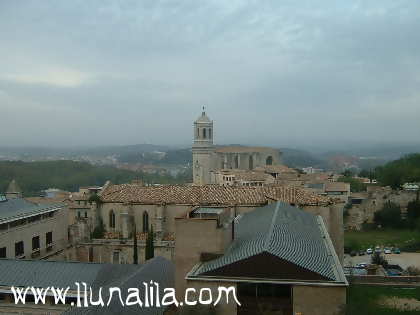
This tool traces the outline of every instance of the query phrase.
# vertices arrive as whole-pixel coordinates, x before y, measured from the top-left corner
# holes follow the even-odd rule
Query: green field
[[[420,310],[403,311],[383,306],[380,305],[379,300],[384,299],[389,299],[393,297],[420,300],[420,288],[403,288],[385,287],[375,286],[351,285],[347,292],[347,304],[346,315],[391,315],[395,314],[402,315],[410,315],[419,314]]]
[[[379,246],[391,246],[398,247],[403,250],[408,250],[412,251],[418,248],[418,244],[420,241],[420,231],[405,229],[380,229],[382,230],[359,231],[345,231],[344,236],[346,248],[351,248],[351,250],[365,250],[370,247]]]

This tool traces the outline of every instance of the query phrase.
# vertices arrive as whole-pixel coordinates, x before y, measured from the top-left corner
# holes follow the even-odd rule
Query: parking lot
[[[400,265],[404,269],[410,266],[414,266],[420,268],[420,253],[406,253],[402,252],[401,254],[383,254],[387,260],[389,264],[395,264]],[[351,257],[350,255],[346,254],[344,258],[344,266],[354,266],[359,263],[371,263],[371,255],[355,256]]]

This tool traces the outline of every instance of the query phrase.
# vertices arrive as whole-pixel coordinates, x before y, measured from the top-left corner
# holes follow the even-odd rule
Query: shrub
[[[420,274],[420,268],[413,266],[409,266],[406,270],[407,274],[410,276],[419,276]]]
[[[372,255],[371,259],[371,263],[373,264],[380,265],[387,268],[388,262],[385,257],[378,252],[376,252]]]

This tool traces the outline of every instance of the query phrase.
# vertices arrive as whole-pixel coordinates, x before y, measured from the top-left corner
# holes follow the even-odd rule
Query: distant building
[[[415,191],[419,190],[419,184],[415,183],[404,183],[402,186],[403,189],[407,191]]]
[[[350,195],[350,185],[349,183],[339,182],[326,182],[324,186],[324,190],[327,196],[331,197],[332,198],[338,198],[347,203],[349,199]]]
[[[274,149],[265,147],[228,146],[222,146],[218,147],[214,146],[213,141],[214,134],[213,121],[211,121],[203,110],[202,114],[194,123],[194,143],[192,147],[193,161],[193,184],[200,185],[211,184],[211,171],[227,169],[252,170],[257,167],[267,165],[273,165],[280,164],[280,152]]]
[[[22,191],[14,178],[9,184],[5,194],[6,198],[11,199],[18,198],[22,198]]]
[[[339,260],[322,218],[285,204],[277,202],[233,218],[223,209],[199,209],[182,218],[176,218],[176,232],[177,238],[175,252],[175,281],[178,298],[182,300],[184,289],[192,287],[198,291],[202,288],[210,288],[213,296],[217,296],[218,286],[235,287],[238,299],[242,305],[238,308],[232,299],[228,305],[220,305],[215,314],[258,314],[260,309],[264,309],[267,313],[293,314],[330,315],[340,314],[346,303],[346,288],[348,284]]]
[[[263,172],[252,171],[244,170],[235,170],[226,169],[222,170],[211,171],[211,181],[212,183],[224,186],[262,186],[275,183],[275,179],[270,175]]]
[[[65,249],[67,242],[68,215],[66,205],[62,203],[53,203],[43,204],[35,203],[25,199],[16,197],[20,194],[13,194],[13,198],[9,199],[10,194],[0,195],[0,258],[20,258],[18,259],[44,258],[52,255]]]

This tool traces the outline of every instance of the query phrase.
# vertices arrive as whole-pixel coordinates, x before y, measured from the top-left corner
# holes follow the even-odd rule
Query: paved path
[[[414,266],[420,269],[420,253],[402,253],[400,254],[390,254],[384,255],[387,260],[389,264],[396,264],[400,265],[404,269],[410,266]],[[371,263],[371,255],[356,256],[352,257],[348,255],[345,255],[344,262],[344,266],[348,266],[355,265],[359,263]]]

